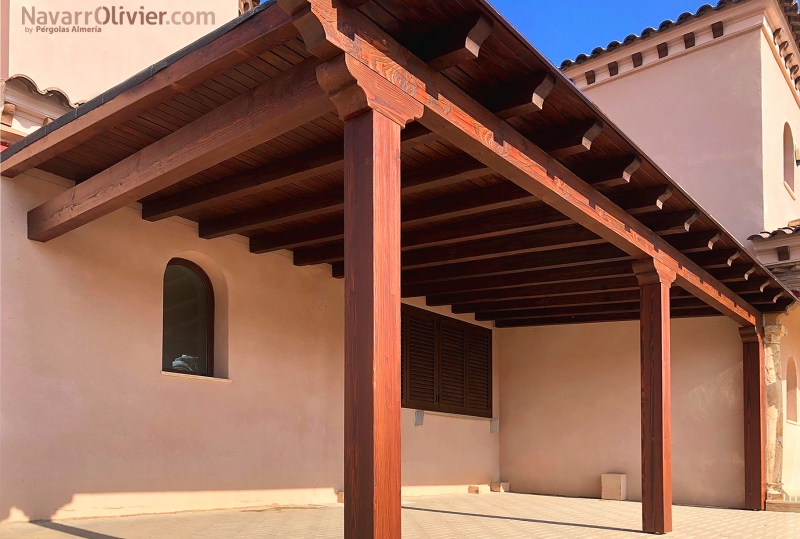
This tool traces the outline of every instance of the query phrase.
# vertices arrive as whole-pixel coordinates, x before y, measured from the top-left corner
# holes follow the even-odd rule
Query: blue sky
[[[558,66],[564,59],[576,57],[580,53],[589,53],[597,46],[605,46],[613,40],[622,41],[628,34],[640,34],[643,29],[651,26],[655,28],[666,19],[676,20],[680,14],[688,11],[693,13],[705,3],[716,4],[716,0],[489,0],[532,44]]]

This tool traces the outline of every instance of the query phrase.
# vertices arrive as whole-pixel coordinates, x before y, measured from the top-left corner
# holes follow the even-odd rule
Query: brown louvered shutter
[[[407,347],[406,342],[407,338],[406,325],[406,310],[401,307],[401,332],[400,336],[401,346],[401,355],[400,359],[401,365],[401,406],[407,406],[406,391],[407,381],[406,377],[407,367]]]
[[[475,415],[491,417],[492,403],[492,360],[491,331],[480,328],[470,328],[467,332],[467,407],[469,415]]]
[[[407,402],[407,407],[434,411],[436,404],[435,355],[436,345],[436,318],[432,315],[415,309],[406,311],[407,337],[407,367],[408,371]]]
[[[466,349],[465,328],[463,324],[447,322],[446,319],[439,322],[439,407],[441,411],[455,413],[464,413],[466,406]]]

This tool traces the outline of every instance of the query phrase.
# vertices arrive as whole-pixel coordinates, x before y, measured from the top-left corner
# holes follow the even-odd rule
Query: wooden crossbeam
[[[641,168],[642,160],[640,156],[628,156],[598,163],[592,164],[591,168],[576,169],[572,169],[575,174],[594,187],[599,189],[629,184],[633,175]]]
[[[266,164],[255,169],[181,191],[143,204],[143,219],[154,221],[208,207],[217,204],[251,195],[343,169],[344,159],[343,143],[337,142],[305,152],[301,156],[295,155]],[[418,144],[427,142],[437,136],[416,122],[403,131],[403,147],[411,148]],[[457,170],[476,163],[474,159],[461,154],[458,160],[446,161],[437,166],[449,165]],[[482,164],[471,169],[480,168],[487,169]]]
[[[641,317],[638,311],[616,312],[596,314],[574,315],[541,318],[498,320],[495,327],[502,328],[527,327],[541,326],[564,325],[596,323],[622,321],[632,321],[637,320]],[[670,318],[692,318],[722,316],[719,312],[712,308],[707,307],[695,309],[674,309],[670,311]]]
[[[405,270],[402,276],[402,283],[413,284],[488,275],[520,272],[527,270],[553,268],[594,263],[604,261],[608,262],[631,259],[626,253],[611,245],[603,244],[583,247],[579,247],[532,253],[519,254],[483,260],[462,262],[438,266]]]
[[[31,240],[47,241],[176,183],[251,148],[265,140],[269,140],[334,110],[332,104],[317,82],[316,69],[320,61],[313,57],[212,111],[30,211],[28,215],[28,233]]]
[[[279,6],[275,5],[264,10],[213,41],[193,51],[117,96],[30,144],[9,158],[5,158],[0,151],[4,176],[13,177],[24,171],[35,167],[89,140],[99,134],[197,85],[226,71],[253,56],[287,42],[297,37],[298,33],[290,18]]]
[[[692,224],[698,220],[700,216],[699,212],[695,210],[688,210],[675,212],[654,214],[640,217],[639,221],[653,231],[661,235],[676,234],[684,233],[689,231]]]
[[[494,24],[480,13],[475,13],[457,20],[434,31],[417,37],[413,39],[414,49],[420,58],[436,71],[441,71],[478,58],[482,44],[491,33]]]
[[[731,283],[728,286],[731,290],[741,295],[754,294],[758,295],[765,291],[771,283],[771,279],[764,277],[755,277],[746,281]]]
[[[584,122],[565,128],[556,132],[550,132],[537,141],[540,148],[556,159],[562,159],[569,156],[589,151],[595,139],[602,133],[603,127],[602,121],[598,120],[591,120],[593,121]]]
[[[638,314],[640,309],[640,301],[638,300],[617,303],[580,305],[560,307],[551,307],[502,311],[481,312],[475,313],[476,320],[483,321],[542,318],[547,318],[578,315],[619,313],[626,312],[634,312]],[[673,310],[684,312],[709,309],[707,305],[699,300],[691,297],[692,303],[685,303],[680,306],[676,306]]]
[[[401,263],[403,268],[425,267],[466,260],[477,260],[524,252],[535,252],[556,247],[591,245],[605,242],[595,234],[581,227],[571,227],[552,231],[530,232],[477,241],[471,240],[464,242],[406,251],[401,254]],[[344,253],[343,246],[335,245],[312,249],[294,251],[294,263],[298,266],[337,262],[343,259]]]
[[[457,314],[482,313],[482,320],[486,320],[489,313],[514,310],[537,309],[556,307],[570,307],[592,305],[608,305],[633,302],[639,302],[639,291],[634,289],[629,291],[606,292],[559,296],[504,300],[483,301],[459,304],[452,307],[452,311]]]
[[[493,301],[542,297],[561,296],[588,293],[637,290],[638,286],[635,276],[623,276],[600,279],[560,283],[550,283],[508,288],[429,295],[426,300],[428,305],[435,306],[463,304],[481,301]]]
[[[629,261],[606,262],[564,268],[537,270],[507,274],[457,279],[439,282],[414,284],[402,284],[401,293],[403,297],[419,297],[431,294],[461,292],[506,288],[522,285],[557,283],[586,280],[602,279],[627,275],[631,275],[631,265]]]
[[[570,172],[511,126],[483,107],[448,79],[433,70],[370,20],[355,10],[334,6],[332,0],[304,0],[301,10],[287,4],[286,8],[295,16],[295,23],[303,35],[306,47],[315,54],[330,55],[335,50],[344,52],[349,66],[358,71],[360,77],[378,79],[411,97],[425,107],[420,123],[488,165],[498,173],[521,186],[546,203],[604,238],[637,259],[656,258],[677,273],[677,283],[743,325],[752,326],[761,321],[760,313],[659,237]]]
[[[318,216],[341,212],[344,206],[344,192],[339,188],[292,201],[273,204],[199,222],[200,236],[207,239],[215,238],[277,224],[296,221]],[[489,171],[485,165],[467,156],[462,155],[446,159],[444,163],[434,163],[420,166],[415,170],[406,171],[402,178],[402,193],[406,194],[463,181],[468,179],[485,175]],[[486,189],[486,199],[502,199],[502,195],[515,191],[519,198],[531,198],[528,194],[509,183],[502,189]],[[482,201],[476,191],[472,196],[472,207],[481,207]],[[466,200],[468,196],[462,193],[460,199],[465,205],[462,211],[467,212],[470,201]],[[424,213],[421,202],[417,207],[419,213]]]
[[[722,249],[709,252],[689,253],[686,256],[699,266],[705,269],[717,269],[726,268],[732,266],[733,262],[741,256],[741,251],[737,249]]]
[[[690,252],[700,252],[712,250],[714,245],[721,239],[721,232],[713,230],[689,232],[667,236],[667,241],[675,248],[685,253]]]
[[[540,73],[533,76],[523,83],[517,84],[509,88],[493,91],[491,96],[486,100],[488,109],[493,111],[499,118],[508,119],[541,111],[545,101],[556,85],[556,79],[551,73]]]
[[[404,232],[402,236],[402,248],[420,247],[426,245],[438,245],[465,239],[480,239],[499,236],[504,234],[565,226],[574,223],[559,212],[548,206],[538,208],[480,217],[468,220],[429,227]],[[331,223],[320,225],[312,225],[284,232],[268,233],[254,237],[250,241],[251,252],[263,253],[281,249],[290,249],[308,246],[318,243],[342,240],[343,223]],[[636,214],[659,211],[664,203],[672,194],[672,188],[668,186],[658,186],[616,193],[610,196],[611,200],[630,212]]]
[[[729,267],[709,269],[709,273],[721,282],[727,283],[730,282],[739,282],[746,281],[757,271],[757,266],[752,264],[737,264]]]

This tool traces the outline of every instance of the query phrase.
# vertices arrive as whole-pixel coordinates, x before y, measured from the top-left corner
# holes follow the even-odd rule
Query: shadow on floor
[[[123,539],[118,537],[108,535],[96,532],[89,531],[59,523],[48,521],[30,522],[32,524],[76,537],[87,539]]]
[[[404,510],[418,511],[445,514],[493,519],[553,525],[561,526],[593,529],[611,531],[637,533],[645,535],[645,533],[641,530],[601,526],[586,524],[552,521],[505,516],[489,515],[442,510],[414,507],[403,506]]]

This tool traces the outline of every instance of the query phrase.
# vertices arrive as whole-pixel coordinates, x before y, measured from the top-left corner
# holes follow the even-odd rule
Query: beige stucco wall
[[[32,78],[42,88],[55,87],[65,91],[73,102],[88,100],[169,55],[236,17],[238,13],[238,0],[171,0],[167,2],[147,2],[130,4],[89,0],[10,0],[8,67],[9,75],[24,74]],[[96,33],[77,33],[73,32],[45,33],[36,31],[36,25],[31,25],[28,18],[23,25],[23,7],[31,14],[34,7],[37,12],[59,13],[57,21],[62,21],[66,12],[93,12],[102,6],[130,9],[132,12],[168,12],[163,25],[140,24],[138,16],[135,24],[114,25],[110,22],[99,26],[103,31]],[[214,14],[213,23],[205,24],[167,24],[173,12],[209,12]],[[89,17],[90,25],[85,25],[86,17],[81,15],[81,26],[96,27],[94,15]],[[107,16],[102,11],[101,22]]]
[[[788,421],[784,413],[784,424],[783,478],[784,488],[791,496],[800,496],[800,424]],[[800,365],[800,309],[794,309],[787,315],[781,317],[777,320],[784,326],[786,333],[781,339],[780,345],[781,365],[781,372],[784,389],[784,400],[786,395],[788,362],[793,359],[796,365]]]
[[[784,187],[783,152],[783,142],[784,126],[788,123],[791,128],[795,146],[800,145],[800,108],[795,91],[787,82],[785,77],[786,69],[776,61],[770,43],[762,37],[761,44],[763,87],[762,97],[763,109],[763,140],[764,166],[763,170],[765,230],[772,230],[787,225],[790,221],[800,218],[800,202]],[[795,167],[795,191],[800,190],[800,175]]]
[[[46,173],[33,171],[13,179],[3,178],[0,190],[0,520],[62,518],[232,507],[336,502],[335,492],[343,487],[343,284],[324,267],[295,268],[288,254],[252,255],[244,239],[201,240],[193,224],[174,218],[154,224],[142,220],[137,209],[125,208],[44,245],[26,240],[26,211],[63,190],[65,183]],[[413,427],[413,410],[402,410],[403,483],[406,494],[440,491],[466,491],[466,484],[486,484],[499,478],[499,435],[490,433],[489,420],[426,414],[424,426]],[[178,255],[193,259],[209,271],[220,304],[218,337],[217,358],[230,381],[168,376],[161,373],[162,278],[167,260]],[[495,411],[500,391],[495,377]]]
[[[626,473],[629,499],[641,500],[639,322],[612,323],[499,330],[501,369],[501,476],[515,491],[583,497],[600,497],[600,475],[604,473]],[[689,320],[674,320],[672,326],[672,419],[674,502],[678,504],[742,507],[744,502],[742,368],[741,343],[735,323],[720,317]]]
[[[762,59],[762,32],[756,28],[744,34],[720,40],[690,53],[676,56],[588,88],[584,91],[611,119],[698,202],[743,243],[754,233],[763,230],[764,222],[761,143],[762,137],[760,72]]]

